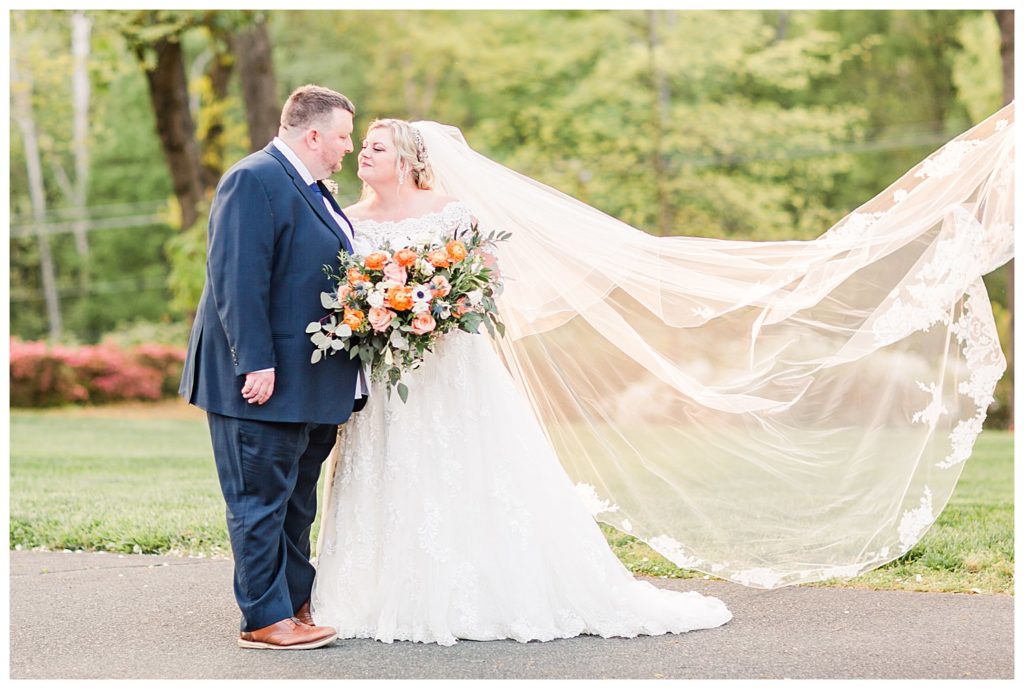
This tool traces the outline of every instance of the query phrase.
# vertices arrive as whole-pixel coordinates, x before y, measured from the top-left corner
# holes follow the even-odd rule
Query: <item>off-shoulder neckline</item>
[[[371,223],[377,225],[394,225],[405,222],[423,220],[430,217],[443,215],[452,205],[462,205],[462,202],[458,200],[447,201],[441,209],[418,216],[413,216],[397,220],[384,220],[380,221],[368,218],[353,218],[351,219],[354,224],[360,224]]]

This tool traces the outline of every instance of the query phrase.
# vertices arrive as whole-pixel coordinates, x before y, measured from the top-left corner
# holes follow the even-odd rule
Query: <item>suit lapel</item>
[[[304,182],[300,174],[271,141],[264,150],[280,162],[291,178],[294,185],[316,214],[337,238],[347,251],[352,252],[352,247],[347,236],[330,214],[324,205],[314,192]],[[337,208],[337,204],[323,186],[318,184],[325,195],[330,201],[333,207]],[[341,215],[348,222],[347,217]]]

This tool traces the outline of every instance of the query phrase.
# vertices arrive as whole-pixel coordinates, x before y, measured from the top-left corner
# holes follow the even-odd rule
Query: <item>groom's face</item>
[[[353,129],[353,117],[351,113],[339,108],[333,111],[331,119],[320,129],[319,146],[317,152],[318,161],[321,167],[319,180],[336,173],[342,169],[342,161],[345,155],[353,151],[354,147],[351,136]]]

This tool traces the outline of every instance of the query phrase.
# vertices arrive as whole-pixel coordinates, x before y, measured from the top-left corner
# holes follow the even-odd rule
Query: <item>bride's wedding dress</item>
[[[318,621],[338,627],[341,635],[454,642],[456,638],[542,639],[586,633],[626,636],[718,626],[731,617],[716,599],[661,591],[632,579],[609,551],[590,516],[637,537],[677,565],[750,586],[768,588],[856,575],[901,557],[919,542],[943,510],[972,451],[1006,366],[983,277],[1013,258],[1015,133],[1012,103],[951,141],[812,241],[756,242],[650,235],[473,151],[457,128],[433,122],[416,122],[440,192],[461,200],[439,213],[395,223],[357,223],[357,251],[422,239],[422,233],[450,234],[469,223],[469,208],[482,226],[512,233],[496,250],[506,287],[496,302],[508,331],[503,339],[456,333],[442,342],[423,367],[409,375],[409,405],[376,388],[366,409],[348,425],[327,497],[313,604]]]
[[[610,550],[587,504],[598,496],[576,488],[563,469],[545,433],[486,335],[455,332],[445,337],[421,367],[405,376],[410,392],[408,404],[375,383],[366,408],[343,427],[340,450],[328,466],[312,608],[317,623],[336,627],[340,638],[369,638],[454,644],[457,639],[549,640],[586,634],[627,637],[717,627],[732,618],[722,601],[696,593],[663,590],[633,577]],[[469,227],[472,217],[468,206],[453,201],[440,212],[396,222],[355,221],[355,252],[365,254],[388,241],[393,249],[429,238],[446,239]]]

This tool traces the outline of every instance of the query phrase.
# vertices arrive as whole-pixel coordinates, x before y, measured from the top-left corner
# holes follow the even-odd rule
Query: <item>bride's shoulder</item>
[[[456,197],[439,194],[437,204],[437,212],[449,217],[456,221],[464,220],[470,223],[476,223],[476,219],[470,207],[465,203]]]
[[[431,192],[426,208],[427,212],[439,213],[447,211],[454,205],[461,205],[461,201],[458,198],[444,194]]]
[[[438,193],[435,202],[442,208],[450,204],[456,204],[461,203],[461,200],[456,197]]]
[[[362,200],[346,207],[343,210],[344,214],[351,220],[360,220],[367,219],[368,215],[368,204],[366,200]]]

